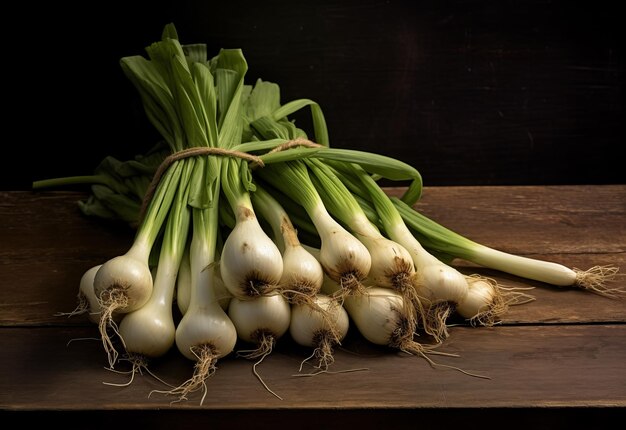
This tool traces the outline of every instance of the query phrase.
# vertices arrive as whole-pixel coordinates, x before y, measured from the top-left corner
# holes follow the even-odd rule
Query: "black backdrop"
[[[420,169],[426,185],[625,183],[626,175],[618,150],[624,144],[624,26],[616,2],[539,0],[519,1],[456,0],[452,1],[349,0],[345,1],[232,1],[110,2],[98,0],[81,4],[36,6],[24,2],[3,11],[4,126],[0,189],[28,189],[33,179],[89,173],[106,154],[125,159],[146,149],[159,138],[145,118],[136,92],[123,75],[118,64],[120,57],[142,53],[145,46],[159,38],[164,23],[175,22],[183,43],[205,42],[213,54],[221,48],[242,48],[249,65],[248,84],[259,78],[280,83],[283,101],[304,97],[316,100],[325,111],[333,146],[366,149],[402,159]],[[305,116],[296,120],[306,125]]]

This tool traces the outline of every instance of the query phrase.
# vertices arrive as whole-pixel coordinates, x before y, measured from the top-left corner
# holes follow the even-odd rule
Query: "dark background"
[[[427,185],[591,184],[626,183],[626,169],[619,151],[624,142],[624,26],[618,2],[586,1],[371,1],[247,1],[97,2],[21,6],[3,11],[4,126],[0,189],[28,189],[35,179],[90,173],[106,154],[125,159],[144,151],[159,138],[144,116],[137,93],[120,71],[119,58],[142,53],[145,46],[159,38],[164,23],[175,22],[182,43],[206,43],[212,56],[221,48],[242,48],[249,65],[248,84],[259,78],[280,83],[283,102],[304,97],[316,100],[324,109],[333,146],[364,149],[399,158],[419,168]],[[305,116],[296,120],[306,125]]]

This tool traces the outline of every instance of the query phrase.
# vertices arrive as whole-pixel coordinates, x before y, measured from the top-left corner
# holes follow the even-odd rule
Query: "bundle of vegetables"
[[[163,142],[137,159],[123,162],[107,157],[92,176],[35,182],[35,188],[82,182],[92,183],[92,197],[79,205],[86,214],[126,220],[136,226],[136,236],[128,251],[88,270],[81,279],[79,296],[84,298],[82,309],[97,323],[111,368],[117,363],[120,346],[135,370],[147,366],[148,360],[162,356],[175,345],[183,356],[196,362],[192,377],[168,393],[184,397],[201,388],[206,393],[206,379],[215,371],[217,360],[233,352],[238,339],[253,346],[239,355],[262,360],[287,332],[299,344],[310,348],[320,370],[333,363],[333,349],[343,341],[351,322],[368,341],[424,356],[448,336],[446,321],[453,311],[474,323],[493,324],[511,306],[530,299],[524,292],[506,290],[487,278],[463,274],[449,264],[455,258],[463,258],[486,267],[559,286],[575,286],[613,297],[625,292],[605,286],[618,269],[600,266],[585,272],[494,250],[458,235],[416,211],[413,207],[421,195],[422,179],[417,169],[393,158],[363,151],[331,148],[322,109],[310,99],[297,100],[281,105],[278,85],[258,79],[254,86],[243,84],[247,66],[241,50],[224,49],[209,60],[205,44],[180,45],[174,25],[166,25],[161,40],[146,48],[148,56],[122,57],[121,66],[141,96],[146,115],[163,137]],[[288,117],[304,107],[312,112],[313,140]],[[409,184],[402,198],[390,198],[377,181],[382,178]],[[435,342],[427,345],[416,342],[416,334],[429,333]],[[182,316],[177,322],[172,311],[175,303]]]

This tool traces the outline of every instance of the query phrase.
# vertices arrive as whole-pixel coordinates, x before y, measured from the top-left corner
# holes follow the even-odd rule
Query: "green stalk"
[[[316,142],[321,145],[328,147],[329,143],[328,131],[325,119],[320,106],[314,101],[307,99],[303,99],[299,100],[295,100],[284,105],[279,108],[272,114],[272,118],[276,121],[282,119],[306,106],[310,106],[312,117]]]
[[[223,157],[222,178],[222,189],[232,210],[236,217],[239,215],[239,208],[245,208],[254,212],[249,192],[243,185],[241,175],[241,162],[243,161],[229,157]]]
[[[154,243],[163,225],[163,223],[169,212],[173,200],[177,190],[177,186],[180,180],[184,163],[177,161],[170,166],[163,176],[147,208],[144,218],[138,228],[135,238],[135,242],[142,242],[150,249]]]
[[[412,206],[420,198],[422,190],[422,179],[419,171],[405,163],[390,157],[363,151],[322,147],[316,148],[301,147],[265,154],[259,157],[266,165],[291,161],[312,157],[327,162],[331,161],[346,164],[356,164],[368,172],[393,181],[411,181],[407,190],[401,199]]]
[[[265,190],[269,192],[273,198],[279,202],[279,203],[287,213],[291,221],[298,231],[302,242],[305,243],[314,244],[319,247],[320,238],[316,229],[307,212],[302,206],[268,183],[259,178],[259,182]]]
[[[288,222],[291,226],[291,221],[289,216],[285,210],[275,198],[262,187],[257,185],[256,191],[252,195],[253,205],[258,212],[269,225],[272,231],[274,241],[282,252],[284,252],[285,246],[282,230],[282,222]]]
[[[121,194],[127,194],[129,190],[127,187],[117,181],[106,175],[82,175],[80,176],[75,176],[47,179],[35,181],[32,184],[33,189],[51,188],[54,187],[70,185],[81,185],[86,184],[90,185],[97,184],[105,185],[117,192]]]
[[[168,218],[163,237],[159,262],[165,257],[172,260],[177,270],[180,263],[188,237],[191,215],[187,203],[194,164],[195,160],[184,160],[181,176],[178,182],[178,191],[172,203],[168,214]]]
[[[314,185],[303,161],[292,161],[277,165],[267,166],[257,172],[261,177],[304,208],[315,226],[321,241],[320,262],[328,276],[341,284],[343,289],[341,294],[350,294],[359,293],[364,289],[361,282],[367,275],[371,266],[371,257],[366,247],[334,219],[328,211],[321,196]]]
[[[217,253],[218,215],[218,209],[219,205],[216,204],[206,209],[202,209],[192,208],[193,216],[193,233],[191,245],[190,260],[192,275],[194,279],[199,276],[209,267],[211,275],[207,277],[212,279],[213,264],[217,261],[216,257]],[[207,306],[216,301],[213,281],[208,285],[198,282],[192,282],[191,287],[191,300],[194,306],[200,307]],[[215,202],[217,202],[219,197],[214,195]]]
[[[232,149],[238,151],[251,153],[261,151],[267,151],[273,149],[282,144],[286,143],[289,140],[283,139],[271,139],[267,140],[259,140],[242,143],[233,147]]]
[[[121,219],[132,225],[136,225],[139,219],[137,219],[141,209],[141,202],[124,194],[117,193],[106,186],[97,184],[91,186],[92,195],[93,199],[97,201],[109,209],[115,214],[113,218]],[[79,202],[79,206],[82,210],[85,206]]]
[[[614,288],[608,285],[616,276],[619,269],[614,266],[595,266],[587,270],[571,269],[561,264],[520,256],[494,249],[465,237],[443,226],[421,214],[410,206],[396,198],[391,198],[393,203],[412,232],[426,247],[448,255],[461,258],[489,268],[525,278],[563,287],[570,286],[584,289],[609,298],[618,298],[626,295],[626,291],[618,287]]]
[[[323,204],[322,200],[312,183],[306,167],[301,161],[293,161],[265,167],[256,171],[257,175],[303,207],[310,214]]]
[[[376,228],[369,221],[358,203],[352,194],[334,173],[331,169],[319,160],[313,159],[306,162],[314,174],[311,177],[326,207],[332,215],[342,223],[347,228],[360,235],[366,235],[377,234]]]

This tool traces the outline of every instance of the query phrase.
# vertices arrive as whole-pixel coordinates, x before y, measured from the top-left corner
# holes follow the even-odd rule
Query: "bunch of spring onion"
[[[424,332],[440,343],[448,336],[446,320],[454,311],[473,323],[494,324],[510,306],[526,299],[524,293],[513,293],[482,277],[462,274],[449,263],[455,256],[490,268],[555,285],[581,287],[613,297],[625,292],[605,285],[618,269],[606,268],[576,271],[557,264],[507,254],[482,246],[447,229],[413,209],[421,193],[421,176],[413,166],[379,154],[330,147],[325,120],[320,107],[310,99],[295,100],[281,106],[279,86],[259,79],[253,87],[244,83],[247,66],[241,50],[223,50],[209,60],[205,44],[180,45],[174,25],[167,25],[160,40],[146,48],[147,56],[123,57],[121,67],[139,92],[147,117],[163,137],[164,145],[133,162],[103,164],[92,176],[36,182],[35,188],[80,182],[92,184],[91,214],[120,218],[136,226],[136,236],[128,251],[86,271],[78,289],[90,318],[97,322],[110,367],[116,366],[122,348],[124,360],[131,361],[134,373],[176,346],[182,355],[196,363],[191,377],[176,387],[162,392],[184,399],[197,389],[207,393],[206,379],[215,371],[218,359],[232,353],[240,340],[239,355],[257,360],[252,370],[272,351],[277,341],[288,334],[296,343],[311,348],[319,369],[325,370],[333,361],[333,349],[344,340],[350,321],[369,342],[423,355],[433,349],[416,342],[415,335]],[[314,141],[288,117],[302,108],[311,109]],[[401,199],[390,198],[376,181],[381,178],[410,184]],[[176,306],[181,316],[173,315]]]

